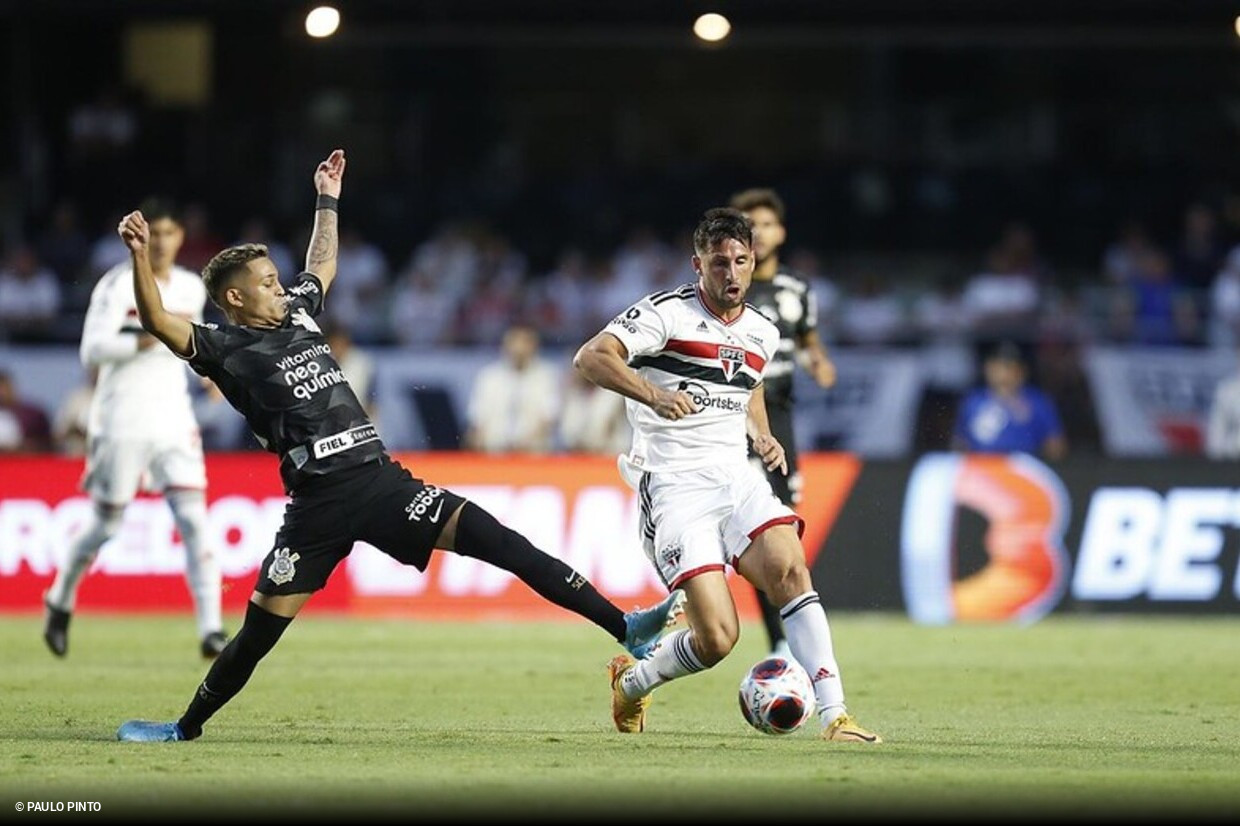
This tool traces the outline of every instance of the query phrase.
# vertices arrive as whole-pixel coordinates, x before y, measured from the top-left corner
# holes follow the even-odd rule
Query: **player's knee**
[[[95,524],[91,527],[104,538],[109,539],[119,532],[123,518],[125,507],[101,503],[96,503],[94,510]]]
[[[694,627],[694,638],[696,651],[705,666],[710,667],[718,663],[730,653],[739,638],[739,631],[735,624],[721,623],[710,623],[700,628]]]
[[[808,568],[803,560],[796,558],[788,558],[779,560],[768,568],[768,585],[766,592],[774,604],[779,606],[812,589],[812,580]]]

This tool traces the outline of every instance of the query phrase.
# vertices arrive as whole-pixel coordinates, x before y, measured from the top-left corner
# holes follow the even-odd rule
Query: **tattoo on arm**
[[[338,244],[338,215],[336,211],[327,209],[318,209],[315,215],[314,230],[306,256],[306,270],[322,277],[334,278]],[[330,265],[330,273],[328,269],[326,265]]]

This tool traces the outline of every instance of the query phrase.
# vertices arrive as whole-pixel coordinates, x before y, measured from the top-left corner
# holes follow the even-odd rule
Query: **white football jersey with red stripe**
[[[652,293],[620,314],[605,328],[627,347],[629,365],[653,385],[669,391],[682,390],[690,395],[699,411],[674,422],[660,417],[648,406],[626,399],[626,411],[633,430],[632,447],[625,458],[633,471],[681,471],[747,460],[746,422],[752,390],[760,384],[766,366],[777,351],[780,336],[776,327],[748,304],[736,319],[726,322],[706,307],[695,284],[687,284],[673,291]]]
[[[93,289],[84,324],[79,350],[83,365],[99,369],[87,427],[91,436],[156,440],[199,437],[188,388],[189,371],[185,363],[160,342],[139,351],[138,342],[141,331],[133,288],[132,264],[124,262],[106,272]],[[165,309],[192,321],[201,323],[207,295],[201,278],[185,268],[173,265],[168,282],[156,280]]]

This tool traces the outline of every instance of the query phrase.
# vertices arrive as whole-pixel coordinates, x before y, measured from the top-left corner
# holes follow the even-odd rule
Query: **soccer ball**
[[[773,735],[787,735],[803,727],[815,710],[815,694],[809,675],[796,661],[779,657],[769,657],[756,663],[742,679],[739,689],[739,702],[744,719],[760,732]]]

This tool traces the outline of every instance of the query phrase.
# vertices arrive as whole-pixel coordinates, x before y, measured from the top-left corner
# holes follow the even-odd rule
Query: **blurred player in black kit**
[[[260,660],[272,649],[296,614],[358,541],[366,541],[405,564],[424,571],[435,548],[474,557],[511,572],[546,599],[593,621],[639,658],[648,652],[678,612],[682,594],[674,592],[656,607],[625,614],[568,565],[544,553],[482,509],[450,491],[416,478],[387,454],[376,429],[344,377],[315,319],[336,274],[338,202],[345,165],[344,151],[337,149],[315,169],[316,210],[304,271],[285,289],[264,245],[246,244],[225,249],[208,262],[202,274],[208,293],[229,319],[227,324],[194,324],[165,310],[148,260],[149,226],[139,211],[128,214],[117,229],[133,255],[134,289],[142,327],[203,375],[212,379],[230,403],[240,411],[263,446],[280,457],[280,474],[290,500],[272,549],[264,561],[241,629],[223,650],[194,695],[185,713],[176,722],[127,721],[117,731],[117,739],[139,741],[193,740],[210,717],[243,688]]]
[[[835,382],[836,370],[826,353],[817,330],[817,307],[815,297],[808,281],[781,266],[778,253],[786,238],[784,202],[774,190],[754,187],[737,193],[731,198],[730,206],[743,212],[753,225],[756,266],[746,300],[778,328],[781,338],[779,350],[765,374],[766,404],[771,433],[785,447],[788,475],[766,470],[767,478],[780,501],[794,509],[800,503],[802,480],[798,467],[793,425],[793,375],[797,362],[801,363],[820,387],[829,387]],[[778,608],[759,590],[757,596],[773,654],[790,657]]]

